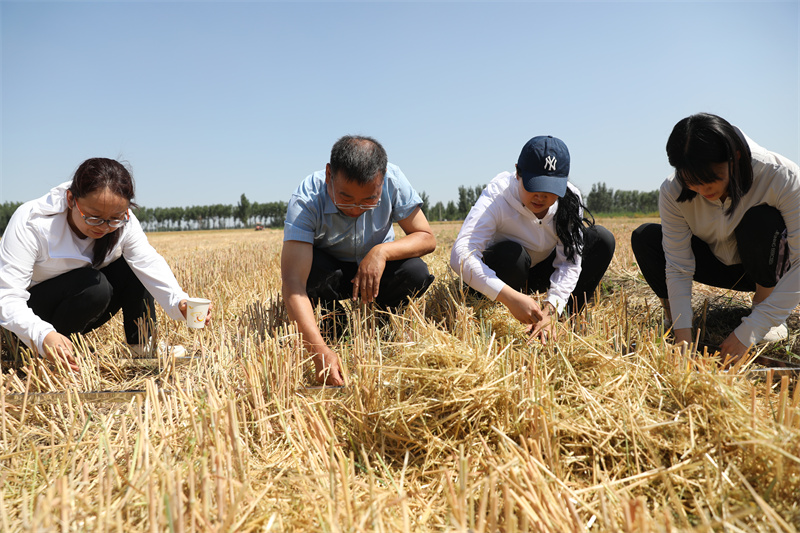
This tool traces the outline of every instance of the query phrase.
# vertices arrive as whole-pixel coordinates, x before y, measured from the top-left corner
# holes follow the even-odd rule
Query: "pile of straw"
[[[293,325],[287,324],[280,305],[279,232],[211,232],[194,241],[194,235],[151,237],[189,292],[215,300],[214,324],[205,330],[191,331],[159,315],[160,339],[185,345],[196,358],[180,366],[165,359],[149,368],[121,365],[121,326],[118,319],[78,342],[83,374],[73,377],[33,360],[17,369],[5,362],[0,395],[0,530],[19,531],[686,531],[691,530],[796,531],[800,525],[800,390],[796,376],[756,378],[747,367],[724,371],[713,357],[686,357],[665,342],[659,329],[661,316],[631,264],[623,228],[613,228],[620,245],[601,298],[580,316],[561,323],[558,343],[528,345],[524,331],[501,306],[465,295],[447,268],[447,245],[456,230],[444,227],[438,251],[428,261],[438,279],[427,294],[397,314],[376,313],[364,306],[348,307],[348,327],[335,346],[344,361],[348,386],[343,389],[313,389],[311,365]],[[82,391],[143,390],[123,403],[84,401]],[[10,395],[65,391],[60,401],[38,403]]]

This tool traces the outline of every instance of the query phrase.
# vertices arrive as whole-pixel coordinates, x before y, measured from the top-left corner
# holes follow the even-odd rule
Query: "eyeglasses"
[[[130,220],[126,212],[125,218],[104,219],[99,217],[91,216],[85,216],[77,203],[76,199],[74,203],[85,223],[90,226],[100,226],[106,223],[111,228],[115,229],[123,226]]]
[[[333,202],[336,207],[342,209],[352,209],[357,208],[361,210],[366,211],[372,210],[380,206],[381,198],[379,197],[376,203],[372,204],[355,204],[339,203],[336,199],[337,195],[333,184],[333,180],[331,180],[331,188],[333,192]]]

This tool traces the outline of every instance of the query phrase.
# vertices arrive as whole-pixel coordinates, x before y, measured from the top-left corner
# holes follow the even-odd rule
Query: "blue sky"
[[[615,189],[655,190],[670,172],[663,147],[675,122],[690,114],[705,110],[727,118],[761,145],[797,161],[800,157],[800,2],[783,2],[189,2],[4,2],[0,3],[1,80],[0,202],[30,200],[69,178],[83,159],[98,156],[126,159],[134,169],[138,203],[149,207],[238,202],[241,193],[258,202],[286,200],[303,177],[325,166],[334,140],[347,133],[374,135],[419,191],[427,192],[432,201],[456,199],[458,186],[484,184],[502,170],[511,170],[525,141],[546,133],[564,139],[572,154],[571,179],[585,194],[599,181]]]

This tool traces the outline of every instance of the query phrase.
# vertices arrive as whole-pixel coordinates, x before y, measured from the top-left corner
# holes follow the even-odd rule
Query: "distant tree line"
[[[172,231],[210,229],[228,229],[259,226],[270,227],[281,227],[284,223],[288,203],[282,201],[264,203],[250,202],[246,195],[242,193],[239,203],[234,205],[226,204],[216,204],[203,206],[155,208],[140,207],[133,211],[146,231]]]
[[[459,186],[458,191],[458,203],[452,200],[445,204],[440,201],[431,206],[428,195],[424,191],[420,193],[423,202],[421,208],[429,221],[446,221],[461,220],[465,219],[471,208],[480,196],[485,185],[480,185],[473,187]]]
[[[132,210],[146,231],[174,231],[208,229],[227,229],[260,226],[269,227],[281,227],[284,223],[287,206],[286,202],[251,203],[243,193],[237,205],[224,204],[184,207],[139,207]],[[0,234],[3,233],[14,211],[20,206],[22,202],[7,202],[0,205]]]
[[[659,190],[649,191],[651,192],[616,190],[607,187],[605,183],[593,184],[590,192],[584,198],[585,205],[594,214],[654,214],[658,213]]]
[[[281,227],[285,220],[287,203],[282,201],[262,203],[252,202],[243,193],[237,205],[219,204],[185,207],[140,207],[133,210],[146,231],[174,231],[208,229],[228,229],[259,226],[268,227]],[[610,188],[604,183],[593,184],[590,192],[584,196],[584,203],[593,214],[649,214],[658,212],[658,191],[647,192],[616,190]],[[429,221],[450,221],[463,220],[482,193],[484,185],[458,187],[458,201],[450,200],[446,204],[440,201],[431,206],[428,194],[421,191],[422,209]],[[0,235],[4,231],[10,218],[21,202],[6,202],[0,205]]]

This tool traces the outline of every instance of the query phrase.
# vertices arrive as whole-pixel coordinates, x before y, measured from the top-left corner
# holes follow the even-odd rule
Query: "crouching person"
[[[62,183],[41,198],[24,203],[15,211],[0,242],[0,326],[12,332],[23,342],[50,360],[59,362],[76,371],[80,370],[69,335],[76,333],[87,333],[102,325],[122,309],[125,336],[131,353],[138,357],[151,355],[157,349],[177,356],[186,353],[182,346],[153,346],[152,341],[156,300],[172,319],[185,320],[187,311],[187,295],[181,288],[166,261],[151,245],[131,209],[134,196],[134,182],[127,168],[113,159],[93,158],[85,161],[78,167],[71,182]]]
[[[283,296],[289,317],[298,326],[306,349],[313,357],[318,382],[336,386],[344,384],[338,354],[328,346],[315,319],[314,307],[318,305],[332,311],[337,301],[348,299],[375,302],[380,308],[398,308],[410,297],[424,293],[434,279],[420,257],[433,251],[437,242],[421,208],[422,200],[398,167],[388,162],[385,150],[377,141],[368,137],[344,136],[334,144],[327,167],[307,177],[292,195],[288,205],[281,262]],[[395,241],[393,226],[395,221],[406,234]]]
[[[720,288],[752,292],[752,310],[720,345],[720,354],[738,359],[755,343],[780,341],[788,337],[786,320],[800,301],[800,169],[796,163],[759,145],[726,120],[713,114],[701,113],[681,119],[674,127],[665,146],[669,162],[675,170],[661,185],[659,198],[660,224],[645,224],[636,229],[631,236],[632,249],[644,277],[664,306],[666,326],[672,326],[676,344],[691,343],[695,339],[692,330],[693,314],[691,302],[693,281]]]
[[[568,182],[570,155],[564,142],[551,136],[538,136],[527,142],[520,153],[515,173],[504,172],[496,176],[486,187],[464,221],[451,253],[450,265],[469,286],[491,299],[503,303],[517,320],[529,326],[530,339],[537,338],[544,343],[554,333],[553,324],[564,311],[577,312],[593,294],[612,259],[615,248],[615,239],[609,231],[592,223],[585,227],[580,191]],[[547,291],[543,304],[538,303],[530,294]]]

